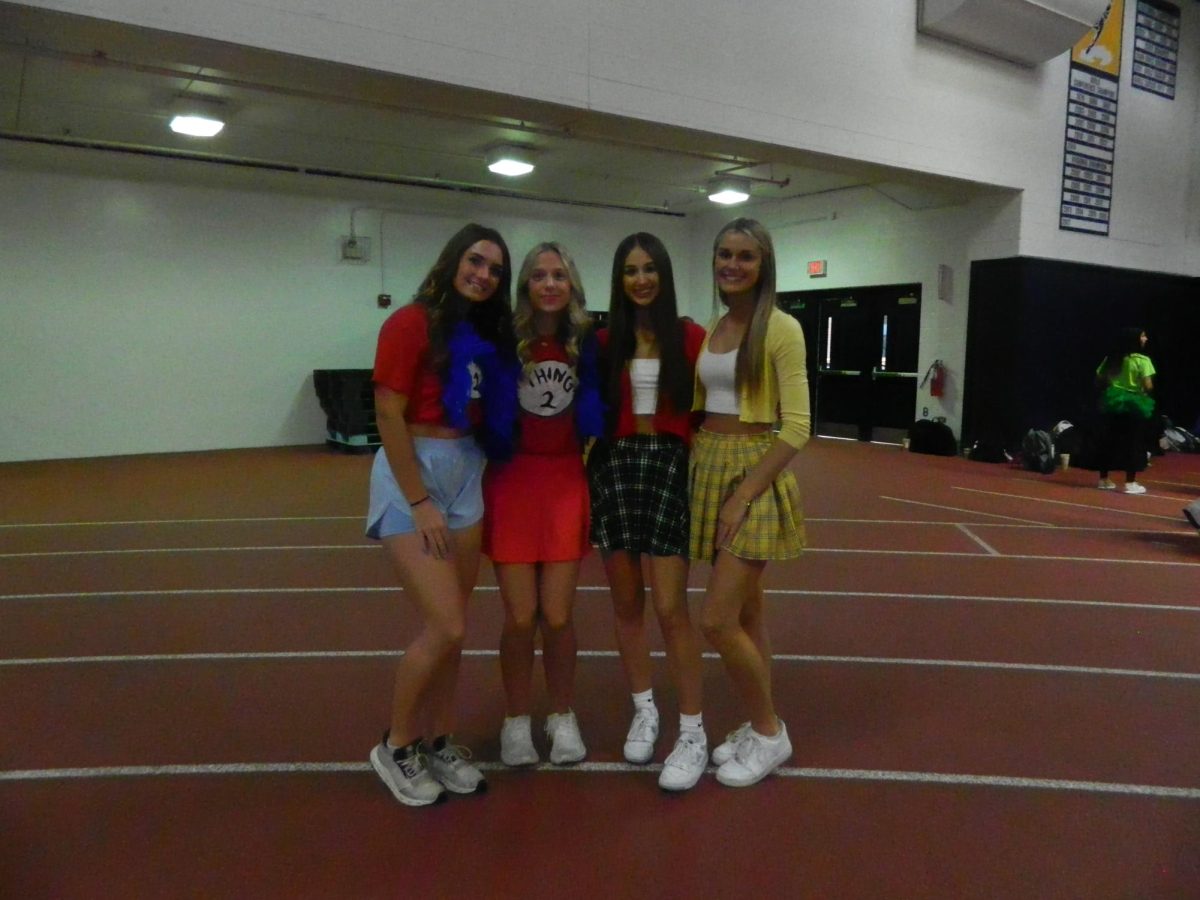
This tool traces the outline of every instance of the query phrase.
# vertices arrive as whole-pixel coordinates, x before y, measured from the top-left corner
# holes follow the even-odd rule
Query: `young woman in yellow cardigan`
[[[776,715],[770,684],[770,652],[765,625],[761,581],[767,560],[797,558],[805,542],[799,490],[788,465],[809,437],[811,427],[804,336],[799,322],[776,307],[776,258],[770,235],[758,221],[737,218],[717,233],[713,253],[714,288],[723,311],[707,335],[697,366],[694,407],[705,415],[693,444],[690,466],[691,510],[690,557],[713,563],[700,620],[703,633],[718,652],[750,717],[712,752],[719,782],[736,788],[756,783],[784,762],[793,752],[785,725]]]

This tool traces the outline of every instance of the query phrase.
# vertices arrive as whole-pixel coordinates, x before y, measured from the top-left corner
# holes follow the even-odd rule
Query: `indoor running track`
[[[904,453],[897,448],[817,439],[797,457],[812,546],[802,560],[767,567],[775,697],[796,749],[786,768],[753,789],[724,789],[710,774],[689,794],[668,797],[656,788],[656,769],[676,736],[674,695],[659,657],[655,684],[666,727],[654,766],[629,767],[620,755],[630,707],[612,636],[610,604],[598,558],[585,561],[576,611],[581,646],[576,705],[590,754],[582,766],[509,772],[497,763],[502,704],[496,652],[501,616],[493,575],[485,563],[470,617],[457,735],[489,772],[490,793],[416,811],[396,804],[365,761],[387,720],[394,660],[415,629],[381,551],[360,536],[370,458],[311,447],[9,464],[0,473],[0,897],[499,897],[1148,898],[1200,898],[1200,540],[1180,509],[1200,494],[1200,456],[1156,457],[1141,497],[1095,491],[1095,474],[1077,469],[1042,477],[1010,467]],[[718,659],[705,660],[705,718],[712,744],[743,718]],[[704,565],[691,578],[694,609],[702,600]]]

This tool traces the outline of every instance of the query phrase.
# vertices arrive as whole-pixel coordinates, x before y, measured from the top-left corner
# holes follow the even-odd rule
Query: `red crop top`
[[[377,346],[373,377],[373,382],[406,396],[405,421],[411,424],[447,425],[442,400],[442,380],[429,361],[428,313],[423,305],[413,302],[391,314],[381,327]],[[479,421],[479,373],[473,364],[473,386],[467,417],[473,424]]]
[[[699,416],[689,410],[675,411],[660,402],[653,418],[654,430],[661,434],[672,434],[689,443]],[[636,422],[633,412],[632,386],[627,365],[622,374],[620,388],[620,404],[612,437],[617,438],[630,436],[636,434]],[[684,331],[684,351],[688,369],[688,379],[693,377],[697,360],[705,335],[705,329],[690,321],[681,321]],[[609,329],[598,330],[597,337],[603,355],[608,348]]]

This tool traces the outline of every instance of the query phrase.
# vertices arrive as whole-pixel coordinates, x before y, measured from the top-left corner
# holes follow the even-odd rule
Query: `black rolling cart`
[[[318,369],[313,371],[314,387],[322,409],[326,416],[326,444],[346,452],[373,452],[381,443],[376,422],[374,406],[374,392],[371,369]]]

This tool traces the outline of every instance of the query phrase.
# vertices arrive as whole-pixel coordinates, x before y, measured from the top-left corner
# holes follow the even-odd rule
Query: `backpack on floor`
[[[1168,419],[1168,424],[1165,424],[1160,441],[1160,446],[1163,450],[1193,453],[1200,452],[1200,442],[1194,434],[1184,428],[1170,424]]]
[[[909,447],[911,452],[945,456],[956,456],[958,451],[957,442],[950,427],[943,421],[921,419],[914,422],[908,431]]]
[[[968,452],[968,458],[973,461],[997,463],[1011,462],[1012,457],[998,441],[985,439],[975,440]]]
[[[1068,454],[1074,456],[1079,455],[1082,448],[1082,433],[1072,423],[1066,420],[1061,420],[1050,433],[1056,454]]]
[[[1022,439],[1022,461],[1024,468],[1043,474],[1047,474],[1054,471],[1056,467],[1056,454],[1053,440],[1048,432],[1031,428]]]

